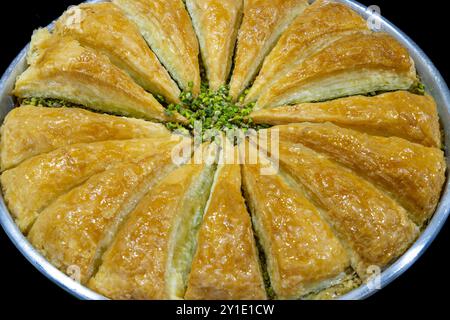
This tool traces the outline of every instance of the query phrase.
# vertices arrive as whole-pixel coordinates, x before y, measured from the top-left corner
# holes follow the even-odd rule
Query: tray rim
[[[108,300],[107,298],[74,281],[47,261],[28,241],[18,228],[12,218],[1,194],[0,195],[0,223],[11,241],[27,260],[47,278],[73,296],[82,300]],[[383,17],[380,17],[381,30],[390,34],[406,46],[415,62],[418,71],[429,92],[436,100],[441,121],[445,136],[445,143],[446,149],[450,148],[450,92],[446,83],[441,74],[421,48],[410,38],[398,28]],[[428,248],[439,233],[448,218],[450,211],[450,182],[448,178],[441,199],[432,219],[416,241],[403,255],[381,273],[380,288],[384,288],[406,271],[417,261]],[[24,70],[27,51],[28,51],[28,44],[12,62],[0,79],[0,118],[2,123],[5,115],[11,110],[12,100],[9,95],[17,75]],[[358,300],[367,298],[381,289],[372,289],[367,283],[336,299],[339,300]],[[364,17],[368,17],[369,13],[364,5],[352,0],[335,0],[349,6]],[[85,3],[91,3],[106,2],[102,0],[90,0]],[[448,158],[446,158],[448,168],[450,163]],[[53,23],[49,25],[50,29]]]

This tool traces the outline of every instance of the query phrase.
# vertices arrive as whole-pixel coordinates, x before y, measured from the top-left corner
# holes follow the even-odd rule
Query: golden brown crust
[[[385,194],[365,180],[323,156],[300,144],[281,142],[279,157],[281,168],[293,177],[308,196],[318,207],[323,209],[322,214],[332,226],[349,250],[353,267],[364,280],[369,275],[368,268],[372,266],[383,268],[406,251],[419,234],[419,229],[408,217],[407,211]]]
[[[372,136],[349,129],[345,129],[329,123],[325,124],[314,124],[305,123],[276,127],[271,130],[278,130],[280,139],[295,143],[300,143],[320,153],[324,153],[333,159],[352,169],[360,175],[367,178],[373,183],[393,195],[409,212],[412,220],[420,226],[432,215],[437,205],[445,179],[446,164],[444,154],[440,149],[421,146],[396,137],[389,138]]]
[[[343,274],[350,265],[349,258],[345,250],[330,228],[321,218],[317,209],[298,190],[294,190],[280,174],[272,175],[261,174],[261,164],[243,166],[243,178],[246,197],[252,212],[255,229],[266,255],[271,284],[277,297],[281,299],[297,299],[309,293],[314,292],[330,285],[334,279]]]
[[[157,100],[134,82],[128,74],[112,64],[108,57],[91,49],[82,47],[76,40],[56,35],[50,35],[47,29],[39,29],[33,36],[29,53],[29,59],[30,67],[18,78],[13,94],[20,98],[35,97],[63,99],[73,103],[104,112],[160,121],[168,121],[172,120],[185,121],[183,117],[176,114],[172,117],[168,116]]]
[[[105,3],[84,4],[68,9],[57,22],[53,34],[42,28],[34,33],[28,54],[29,68],[18,78],[13,93],[21,104],[29,98],[56,99],[81,108],[50,108],[23,106],[12,110],[0,129],[0,184],[12,217],[34,247],[55,266],[67,274],[80,275],[80,283],[111,299],[263,299],[334,298],[366,281],[376,268],[385,268],[408,250],[436,209],[445,179],[446,167],[436,103],[430,95],[420,96],[406,91],[419,82],[414,63],[407,50],[389,34],[371,32],[363,18],[346,5],[330,0],[113,0]],[[250,148],[273,155],[274,163],[261,153],[264,163],[238,165],[235,161],[242,160],[237,147],[223,143],[220,165],[204,163],[217,157],[216,144],[204,143],[190,160],[185,159],[178,170],[173,147],[193,143],[171,134],[163,125],[142,120],[187,123],[185,116],[167,111],[150,92],[166,97],[168,102],[179,102],[180,88],[199,94],[201,84],[199,53],[201,47],[210,88],[214,90],[227,82],[237,37],[236,57],[229,94],[236,99],[262,69],[242,103],[256,102],[250,118],[255,122],[281,126],[259,131],[263,138]],[[131,118],[89,112],[80,107]],[[264,137],[265,132],[276,137],[269,143]],[[264,288],[268,276],[272,284]],[[248,139],[240,146],[250,146]]]
[[[73,37],[83,45],[94,49],[108,56],[114,64],[125,71],[141,86],[152,93],[161,95],[167,98],[169,102],[175,103],[179,101],[180,90],[143,39],[136,25],[128,19],[118,7],[111,3],[99,3],[95,4],[83,4],[72,7],[64,13],[55,24],[55,32],[60,35]]]
[[[170,159],[158,157],[153,159],[149,159],[137,164],[128,164],[112,169],[91,177],[87,182],[57,199],[54,203],[43,211],[32,228],[28,237],[31,243],[54,265],[64,272],[71,268],[79,269],[81,283],[85,284],[94,272],[102,253],[109,245],[121,222],[146,192],[156,176],[165,167],[170,163]]]
[[[244,17],[239,31],[234,68],[230,84],[230,94],[235,100],[242,93],[257,74],[265,57],[274,46],[280,36],[294,19],[298,15],[308,6],[308,1],[304,0],[246,0],[244,3]]]
[[[19,227],[23,232],[27,232],[41,212],[45,208],[58,197],[81,184],[95,174],[128,162],[137,163],[145,158],[158,154],[170,158],[172,149],[177,143],[176,139],[172,142],[168,139],[147,139],[101,142],[89,144],[79,144],[58,149],[52,152],[33,157],[15,168],[4,172],[1,177],[1,183],[3,188],[4,196],[9,208]]]
[[[207,209],[199,233],[197,251],[194,258],[186,292],[185,299],[230,300],[243,299],[248,300],[267,299],[258,259],[258,255],[253,236],[251,221],[241,193],[241,179],[240,166],[236,164],[221,165],[218,171]]]
[[[49,152],[61,147],[79,143],[87,143],[111,140],[122,140],[146,138],[170,138],[170,133],[163,125],[136,119],[119,117],[95,113],[77,108],[52,108],[28,106],[22,106],[12,110],[7,116],[1,128],[1,171],[14,167],[30,157]]]
[[[137,24],[143,36],[162,63],[177,82],[182,89],[189,90],[189,83],[192,82],[193,86],[192,90],[196,95],[200,90],[200,73],[198,57],[199,55],[199,45],[192,24],[191,20],[183,2],[179,0],[113,0],[112,2],[122,9],[128,16],[133,21]]]
[[[256,101],[265,90],[277,79],[281,77],[300,64],[308,57],[341,38],[342,36],[360,31],[368,30],[366,21],[346,5],[326,0],[317,0],[301,14],[294,21],[282,35],[274,48],[266,58],[259,74],[251,88],[246,99],[247,102]]]
[[[174,271],[171,264],[175,248],[175,236],[178,224],[183,223],[182,219],[183,213],[181,209],[186,195],[194,182],[199,176],[204,168],[204,165],[186,165],[172,172],[149,192],[130,215],[119,231],[114,241],[103,257],[99,271],[89,283],[89,287],[113,299],[166,299],[175,298],[170,295],[171,288],[174,284],[170,281],[171,275]]]
[[[191,17],[200,45],[202,57],[211,89],[216,90],[226,83],[231,67],[235,44],[239,27],[242,17],[243,0],[186,0],[186,5]]]
[[[331,45],[307,58],[300,64],[291,69],[288,73],[275,81],[259,98],[256,105],[256,109],[274,107],[286,104],[326,100],[346,96],[381,91],[404,90],[409,89],[417,80],[414,64],[406,49],[392,37],[383,33],[371,33],[361,32],[344,36]]]
[[[403,91],[397,91],[372,97],[358,96],[344,98],[321,103],[307,103],[270,109],[264,109],[253,112],[250,116],[255,123],[277,125],[305,122],[320,123],[331,122],[340,126],[380,136],[395,136],[430,147],[440,148],[442,144],[442,138],[436,104],[430,95],[422,96]]]

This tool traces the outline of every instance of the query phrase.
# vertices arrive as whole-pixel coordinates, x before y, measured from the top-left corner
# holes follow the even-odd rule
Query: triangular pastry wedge
[[[153,187],[130,215],[119,231],[113,243],[104,255],[98,272],[89,283],[90,288],[110,298],[117,299],[138,299],[143,300],[166,299],[183,299],[188,274],[195,246],[197,232],[209,194],[214,175],[215,164],[209,165],[205,162],[201,164],[188,164],[172,172],[158,184]]]
[[[272,174],[265,174],[263,170],[267,165],[268,159],[260,156],[257,164],[244,163],[242,169],[244,189],[248,205],[252,214],[253,225],[265,255],[271,284],[277,299],[298,299],[310,293],[317,292],[338,282],[344,277],[347,270],[350,266],[350,261],[345,249],[326,222],[321,218],[319,210],[294,186],[279,172]],[[248,143],[246,147],[252,147]]]
[[[172,168],[168,163],[167,158],[158,158],[148,159],[136,164],[125,164],[119,167],[108,170],[93,176],[82,185],[61,196],[42,212],[31,229],[28,237],[33,246],[41,252],[51,263],[62,271],[67,273],[76,270],[82,284],[86,283],[95,272],[103,253],[109,246],[122,222],[139,201],[164,172]]]
[[[281,141],[288,141],[294,143],[300,143],[318,152],[325,154],[336,161],[350,168],[390,194],[408,210],[413,221],[420,226],[431,217],[437,205],[445,179],[446,164],[444,154],[440,149],[425,147],[397,137],[386,138],[374,136],[348,129],[342,128],[330,123],[320,124],[302,123],[276,127],[270,130],[277,130]]]
[[[239,28],[242,18],[243,4],[243,0],[186,0],[186,6],[191,16],[193,25],[198,38],[204,65],[210,88],[216,90],[227,82],[231,67],[235,44]]]
[[[296,144],[280,141],[279,148],[279,166],[297,182],[298,186],[317,207],[321,209],[322,216],[332,227],[349,252],[351,259],[352,266],[362,279],[367,279],[372,273],[374,267],[383,269],[407,250],[419,234],[419,229],[408,217],[408,212],[395,201],[366,180],[318,153],[300,144]]]
[[[289,70],[289,72],[278,79],[258,98],[255,109],[278,107],[282,105],[306,102],[323,101],[341,97],[382,91],[405,90],[409,89],[418,82],[414,63],[408,52],[399,42],[389,35],[382,33],[375,33],[369,34],[362,32],[344,36],[329,46],[305,59],[302,63]]]
[[[108,56],[112,63],[128,73],[134,80],[146,90],[156,95],[160,95],[166,98],[168,102],[175,103],[179,101],[180,90],[154,54],[150,49],[140,33],[138,27],[125,16],[124,12],[112,3],[83,4],[69,8],[58,20],[55,25],[55,33],[76,39],[81,45],[92,48]]]
[[[185,298],[191,300],[254,300],[267,299],[258,258],[258,253],[252,231],[251,220],[241,193],[241,176],[240,167],[237,162],[224,160],[226,152],[230,154],[229,160],[236,159],[233,155],[237,153],[237,149],[232,148],[228,145],[224,150],[221,161],[215,177],[214,183],[199,233],[197,249],[193,261]]]
[[[137,119],[120,117],[96,113],[77,108],[53,108],[29,106],[22,106],[12,110],[7,116],[1,128],[1,167],[2,171],[9,169],[19,164],[28,158],[60,148],[68,145],[112,140],[122,140],[146,138],[171,138],[170,131],[166,129],[164,125]]]
[[[99,142],[88,144],[78,144],[58,149],[52,152],[34,157],[24,162],[15,168],[4,172],[1,177],[1,181],[5,199],[17,224],[22,231],[26,233],[39,215],[49,204],[61,195],[80,185],[93,175],[128,162],[136,163],[151,156],[163,156],[170,162],[172,150],[182,140],[139,139],[133,140]],[[187,139],[184,143],[191,143]]]
[[[256,76],[260,68],[265,57],[275,45],[280,36],[297,16],[308,6],[308,0],[246,0],[244,3],[244,17],[239,32],[237,44],[234,69],[230,84],[230,94],[235,100],[247,88],[250,83]]]
[[[50,98],[59,99],[83,106],[98,111],[158,121],[185,121],[184,117],[175,114],[171,117],[167,115],[161,104],[149,93],[133,81],[129,75],[111,63],[108,57],[99,52],[81,46],[79,42],[70,38],[50,34],[47,29],[40,29],[34,33],[31,43],[28,59],[30,66],[17,80],[13,94],[20,98]]]
[[[318,123],[331,122],[340,126],[380,136],[395,136],[430,147],[442,148],[442,136],[440,131],[439,118],[435,101],[430,95],[422,96],[403,91],[396,91],[371,97],[361,96],[356,96],[343,98],[321,103],[306,103],[290,106],[284,106],[271,109],[263,109],[253,112],[250,116],[255,123],[261,124],[280,125],[305,122]]]
[[[246,102],[252,102],[257,100],[271,85],[275,81],[286,74],[300,64],[307,58],[315,53],[328,46],[345,35],[368,30],[367,22],[360,16],[346,5],[337,2],[325,0],[317,0],[295,19],[289,27],[282,35],[271,52],[265,59],[260,72],[251,88],[246,98]]]
[[[135,22],[147,42],[169,72],[183,90],[192,90],[194,94],[199,93],[201,80],[200,76],[199,59],[199,47],[197,38],[193,28],[191,20],[183,2],[179,0],[114,0],[112,2],[123,10],[131,20]]]

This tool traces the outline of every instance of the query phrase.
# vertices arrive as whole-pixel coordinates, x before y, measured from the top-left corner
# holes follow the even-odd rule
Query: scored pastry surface
[[[418,236],[420,230],[408,217],[407,211],[391,198],[363,178],[330,160],[326,157],[300,144],[281,141],[279,145],[279,159],[281,168],[287,172],[318,207],[323,209],[324,216],[352,252],[351,256],[352,266],[361,278],[367,279],[371,265],[383,268],[404,252]]]
[[[244,91],[257,74],[264,59],[276,43],[280,36],[294,19],[308,6],[308,1],[304,0],[274,0],[270,1],[262,0],[245,0],[244,11],[242,24],[239,30],[238,41],[236,46],[235,63],[233,74],[230,81],[230,94],[235,100]]]
[[[383,33],[372,33],[361,32],[343,36],[331,45],[305,59],[301,64],[290,69],[288,73],[276,80],[259,98],[256,103],[256,109],[277,107],[286,104],[321,101],[358,94],[366,94],[380,91],[409,90],[417,81],[417,77],[414,63],[406,49],[391,36]]]
[[[358,32],[368,32],[367,22],[355,12],[345,5],[336,2],[325,0],[316,1],[294,20],[287,30],[283,33],[273,49],[266,58],[260,72],[246,97],[246,101],[256,101],[274,82],[299,65],[306,59],[344,36]]]
[[[5,200],[9,206],[12,214],[22,231],[28,230],[43,209],[59,196],[69,191],[73,188],[81,184],[93,175],[125,163],[137,163],[148,157],[156,155],[160,156],[165,155],[166,159],[170,159],[172,148],[181,141],[154,138],[152,139],[143,139],[99,142],[88,144],[76,144],[34,157],[24,162],[17,167],[2,173],[1,180]]]
[[[193,260],[185,297],[186,299],[217,300],[252,300],[267,299],[258,259],[258,254],[253,236],[251,221],[241,191],[241,174],[239,165],[232,162],[222,161],[217,170],[213,187],[203,218],[198,237],[197,250]],[[222,153],[222,159],[236,159],[238,149],[227,145]]]
[[[119,226],[156,179],[157,174],[170,164],[170,157],[157,157],[153,159],[148,159],[136,164],[126,164],[93,176],[82,185],[61,196],[41,213],[30,231],[28,237],[31,243],[51,262],[63,272],[67,272],[68,268],[75,267],[79,269],[81,283],[85,284],[94,273],[103,252],[110,244]]]
[[[304,123],[275,127],[270,130],[277,130],[281,141],[287,141],[293,143],[300,143],[335,160],[354,170],[358,175],[363,177],[390,193],[399,203],[407,209],[412,220],[420,226],[433,214],[439,200],[442,187],[445,181],[445,173],[446,167],[444,154],[441,149],[425,147],[396,137],[378,137],[339,127],[330,123],[322,124],[315,124]]]
[[[430,147],[440,148],[442,144],[442,137],[436,103],[432,97],[428,95],[422,96],[404,91],[396,91],[371,97],[361,96],[356,96],[338,99],[321,103],[306,103],[279,107],[271,109],[263,109],[252,112],[250,116],[256,123],[264,124],[279,125],[304,122],[321,123],[330,122],[340,126],[379,136],[395,136]]]
[[[251,211],[256,233],[265,252],[270,279],[277,298],[286,299],[297,299],[307,294],[326,288],[342,277],[351,264],[346,251],[331,229],[320,216],[318,209],[297,189],[288,182],[280,173],[273,175],[264,174],[264,158],[257,164],[245,164],[242,168],[244,188],[248,204]]]
[[[213,174],[210,167],[203,165],[187,164],[171,173],[149,191],[122,226],[112,244],[103,257],[98,273],[89,281],[89,287],[111,298],[118,299],[180,299],[184,296],[185,272],[191,258],[191,250],[188,246],[192,245],[194,240],[189,237],[193,227],[206,203],[209,189]]]
[[[25,105],[14,109],[8,114],[1,128],[1,167],[2,171],[9,169],[34,156],[51,151],[69,145],[80,143],[87,143],[111,140],[124,140],[146,138],[170,138],[171,134],[163,125],[137,119],[100,114],[77,108],[53,108],[29,106]]]
[[[192,18],[192,22],[199,41],[202,56],[210,89],[215,90],[226,83],[231,69],[233,54],[238,31],[242,18],[242,14],[243,0],[186,0],[186,5]]]

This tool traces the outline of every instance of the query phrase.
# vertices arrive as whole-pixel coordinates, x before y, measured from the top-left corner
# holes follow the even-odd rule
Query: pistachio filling
[[[22,105],[30,105],[40,107],[52,107],[56,108],[67,107],[82,107],[79,105],[62,99],[50,98],[45,98],[34,97],[30,98],[24,98],[21,102]]]

